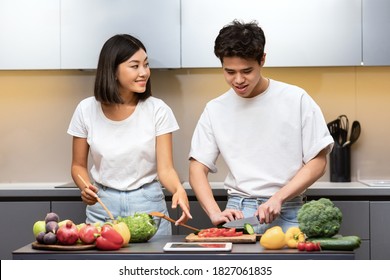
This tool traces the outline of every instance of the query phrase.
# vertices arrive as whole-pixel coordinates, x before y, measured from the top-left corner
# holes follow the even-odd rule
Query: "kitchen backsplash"
[[[71,138],[66,132],[71,117],[76,106],[80,100],[93,94],[94,72],[82,71],[0,71],[0,183],[19,182],[71,182],[70,172],[71,156]],[[390,111],[387,106],[390,102],[390,67],[326,67],[318,68],[264,68],[264,74],[268,77],[298,85],[306,90],[320,106],[327,122],[342,114],[346,114],[351,122],[356,119],[361,123],[362,130],[359,140],[352,146],[352,181],[356,180],[357,171],[368,176],[390,177],[390,127],[387,123],[390,119]],[[188,154],[193,130],[206,102],[226,91],[228,87],[224,80],[221,69],[194,69],[160,70],[152,69],[152,81],[153,95],[162,99],[172,107],[181,129],[174,133],[174,158],[176,168],[182,181],[188,181]],[[223,181],[226,174],[226,167],[222,159],[219,159],[219,173],[209,175],[211,181]],[[329,182],[329,170],[320,180]]]

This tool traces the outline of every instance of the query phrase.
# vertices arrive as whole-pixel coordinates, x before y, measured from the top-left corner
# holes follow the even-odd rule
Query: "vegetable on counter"
[[[340,209],[334,205],[330,199],[325,198],[321,198],[318,200],[313,200],[306,203],[302,206],[298,212],[298,219],[299,227],[304,234],[309,238],[314,237],[331,237],[335,235],[339,232],[342,220],[342,213]]]
[[[316,242],[308,241],[304,241],[306,242],[299,242],[297,246],[298,250],[301,251],[320,251],[321,249],[320,243]]]
[[[285,235],[285,234],[280,226],[275,226],[266,230],[260,239],[260,245],[264,247],[266,249],[276,250],[277,249],[281,249],[286,246]]]
[[[224,228],[212,227],[214,228],[209,228],[200,230],[197,235],[200,237],[204,238],[213,237],[229,237],[242,236],[244,232],[240,231],[236,231],[236,228]]]
[[[153,218],[149,214],[145,213],[136,213],[132,216],[122,217],[118,217],[118,222],[123,222],[127,225],[129,229],[131,234],[130,243],[141,242],[145,242],[149,240],[156,233],[158,228]]]
[[[127,225],[123,222],[114,221],[116,222],[113,224],[113,228],[120,234],[121,234],[122,238],[123,238],[123,242],[122,247],[127,246],[131,238],[131,233]]]
[[[305,236],[303,232],[301,231],[299,227],[291,227],[286,231],[285,236],[286,245],[290,248],[297,248],[299,242],[305,242]]]
[[[96,248],[100,249],[101,250],[118,250],[122,247],[123,243],[123,238],[120,233],[115,230],[112,225],[108,224],[104,224],[101,229],[101,231],[100,235],[96,240]]]
[[[251,224],[247,223],[245,223],[244,226],[244,232],[245,234],[249,234],[251,235],[255,234],[255,232],[254,228]]]
[[[336,250],[351,251],[356,249],[360,247],[361,243],[361,238],[357,236],[333,236],[335,237],[321,238],[310,238],[309,240],[312,242],[318,242],[323,250]]]

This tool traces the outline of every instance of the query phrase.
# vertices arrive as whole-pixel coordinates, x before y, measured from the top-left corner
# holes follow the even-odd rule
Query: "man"
[[[326,157],[333,147],[333,140],[330,135],[320,108],[304,90],[298,87],[263,77],[262,70],[266,56],[264,52],[265,38],[263,31],[255,22],[245,23],[235,21],[220,30],[215,42],[214,53],[221,61],[225,80],[232,88],[207,104],[198,122],[193,135],[190,153],[190,183],[202,207],[214,225],[249,216],[258,216],[261,226],[256,228],[257,233],[263,233],[267,228],[278,225],[285,231],[292,226],[297,226],[297,213],[303,203],[302,195],[306,189],[324,174],[327,162]],[[229,170],[224,185],[228,193],[228,202],[225,210],[221,210],[214,199],[208,179],[208,172],[217,172],[216,161],[219,155],[223,157]]]

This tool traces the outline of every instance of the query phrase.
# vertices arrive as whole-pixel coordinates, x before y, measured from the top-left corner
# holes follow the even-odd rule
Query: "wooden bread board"
[[[254,234],[252,235],[246,234],[244,234],[240,236],[226,237],[200,237],[196,235],[193,232],[185,237],[185,240],[189,242],[222,242],[243,243],[256,243],[256,238],[258,237]]]

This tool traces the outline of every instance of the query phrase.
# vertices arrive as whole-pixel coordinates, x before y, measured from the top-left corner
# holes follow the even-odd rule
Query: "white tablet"
[[[163,249],[165,251],[231,251],[232,247],[232,243],[230,242],[167,242]]]

